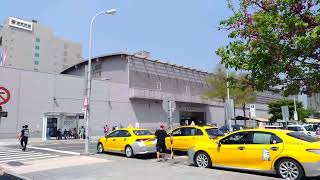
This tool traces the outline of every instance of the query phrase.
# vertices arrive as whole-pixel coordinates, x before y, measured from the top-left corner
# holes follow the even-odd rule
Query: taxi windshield
[[[287,135],[297,139],[309,142],[316,142],[320,141],[320,139],[315,137],[313,137],[309,135],[303,134],[305,133],[297,132],[291,132],[287,133]]]
[[[148,130],[135,130],[133,131],[135,135],[139,136],[150,135],[154,135]]]
[[[207,134],[210,136],[222,136],[225,134],[223,132],[216,128],[208,128],[210,129],[206,129]]]

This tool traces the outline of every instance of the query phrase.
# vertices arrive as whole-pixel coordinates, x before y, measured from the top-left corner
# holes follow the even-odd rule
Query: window
[[[37,61],[34,61],[35,66],[36,65],[39,65],[39,61],[35,60]]]
[[[182,128],[182,136],[192,136],[196,135],[196,128]]]
[[[132,132],[134,132],[134,134],[136,134],[138,136],[151,135],[153,134],[148,130],[136,130]]]
[[[37,44],[35,47],[36,50],[39,50],[40,48],[39,44],[38,46]]]
[[[130,137],[131,135],[128,131],[124,130],[119,130],[118,136],[116,137]]]
[[[188,86],[186,86],[186,94],[190,94],[190,87]]]
[[[248,135],[248,133],[246,132],[238,132],[240,133],[236,133],[229,136],[225,138],[220,141],[222,145],[223,144],[243,144],[247,143]]]
[[[108,137],[117,137],[119,133],[119,131],[116,131],[112,132],[109,134],[108,133]]]
[[[159,90],[161,90],[161,82],[156,82],[156,88]]]
[[[40,42],[40,38],[37,37],[36,40],[36,42]]]
[[[203,132],[199,129],[196,130],[196,135],[203,135]]]
[[[294,126],[292,127],[288,127],[288,130],[295,131],[303,131],[303,128],[299,126]]]
[[[39,53],[35,53],[35,57],[39,57]]]
[[[272,134],[268,133],[264,133],[257,132],[253,133],[252,145],[253,144],[270,144],[271,142],[271,138]]]
[[[66,51],[64,51],[64,56],[67,56],[68,54],[68,52]]]
[[[172,136],[182,136],[182,132],[180,127],[179,129],[177,129],[172,132]]]
[[[223,136],[224,136],[224,133],[218,129],[216,128],[209,128],[211,129],[206,129],[207,134],[212,137]]]
[[[303,134],[304,133],[296,132],[291,132],[286,134],[289,136],[300,140],[302,140],[308,142],[316,142],[320,141],[320,139],[318,138]]]

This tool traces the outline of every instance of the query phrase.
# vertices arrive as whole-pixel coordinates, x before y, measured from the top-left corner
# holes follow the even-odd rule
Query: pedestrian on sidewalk
[[[25,125],[21,131],[20,139],[21,141],[22,151],[25,151],[27,146],[28,141],[28,137],[29,133],[28,125]]]
[[[80,130],[79,131],[80,139],[85,139],[85,130],[84,126],[81,126]]]
[[[108,134],[110,129],[109,129],[108,125],[105,125],[104,130],[105,135],[107,135]]]
[[[164,126],[162,123],[160,126],[160,130],[156,130],[155,135],[157,139],[156,147],[157,153],[157,160],[160,161],[160,153],[162,153],[162,156],[163,160],[166,160],[165,157],[166,148],[165,143],[165,139],[167,135],[166,131],[164,130]]]

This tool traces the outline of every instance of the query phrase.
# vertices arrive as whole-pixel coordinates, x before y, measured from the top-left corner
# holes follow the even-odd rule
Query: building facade
[[[28,21],[13,17],[9,17],[0,28],[0,54],[1,52],[0,64],[3,66],[35,71],[54,73],[59,73],[73,65],[82,61],[81,54],[81,44],[76,42],[65,40],[55,36],[52,30],[48,27],[39,23],[36,20]]]
[[[154,129],[158,128],[160,123],[167,123],[167,113],[163,110],[162,101],[167,98],[173,99],[176,103],[176,108],[173,114],[173,125],[178,126],[192,123],[201,124],[214,124],[221,126],[225,124],[224,103],[220,101],[206,99],[202,95],[209,87],[206,80],[210,74],[206,72],[175,65],[141,56],[124,53],[118,53],[94,58],[92,63],[93,71],[91,110],[90,132],[92,136],[103,135],[103,127],[107,124],[111,126],[125,127],[129,125]],[[11,92],[11,100],[2,106],[3,111],[8,112],[8,116],[0,120],[0,137],[15,137],[23,125],[28,124],[31,132],[31,137],[40,137],[44,139],[55,136],[58,129],[63,130],[73,128],[77,129],[84,124],[82,109],[84,102],[84,88],[86,84],[85,72],[87,62],[82,62],[71,67],[60,74],[38,72],[7,67],[0,67],[0,87],[5,87]],[[256,116],[263,116],[268,114],[265,102],[270,100],[267,94],[259,97],[256,106]],[[236,115],[242,115],[242,109],[236,108]],[[246,123],[251,126],[255,125],[253,121]],[[238,121],[238,125],[244,123]]]

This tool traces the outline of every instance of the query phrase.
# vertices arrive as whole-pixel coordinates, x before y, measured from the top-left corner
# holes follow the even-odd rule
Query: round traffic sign
[[[0,87],[0,106],[7,103],[10,99],[10,94],[9,90],[3,87]]]
[[[165,98],[164,100],[163,98],[162,106],[164,111],[168,113],[169,111],[169,106],[170,106],[169,104],[171,103],[171,111],[175,111],[176,107],[176,105],[175,101],[170,98]]]

